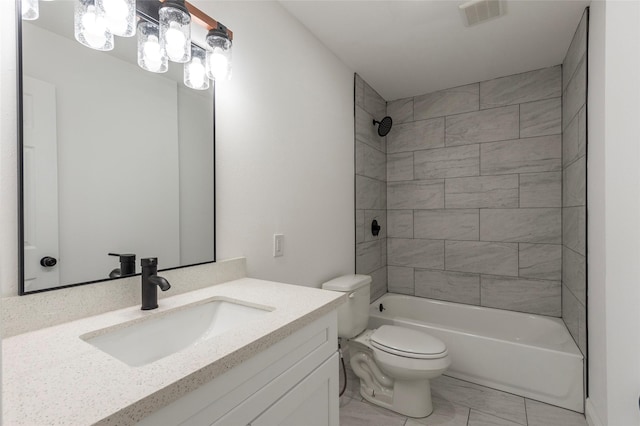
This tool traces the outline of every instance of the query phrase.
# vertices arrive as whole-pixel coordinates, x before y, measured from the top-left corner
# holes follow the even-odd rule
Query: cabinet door
[[[339,357],[336,353],[289,391],[251,423],[251,426],[297,426],[301,425],[310,426],[338,426],[339,422],[338,374],[339,370]]]

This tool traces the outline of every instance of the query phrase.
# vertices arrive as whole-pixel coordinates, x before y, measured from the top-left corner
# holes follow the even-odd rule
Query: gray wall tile
[[[541,279],[548,280],[556,280],[558,281],[562,279],[562,245],[536,244],[531,244],[521,243],[519,246],[519,273],[520,277]]]
[[[479,209],[447,209],[445,210],[414,210],[414,238],[437,239],[462,240],[479,240]]]
[[[569,122],[573,119],[580,109],[586,102],[586,55],[580,63],[573,77],[569,82],[563,96],[563,128],[566,128]]]
[[[586,255],[586,215],[585,206],[580,207],[570,207],[562,209],[562,217],[563,225],[562,240],[564,245],[582,255]]]
[[[563,174],[563,207],[581,206],[586,205],[586,156],[578,158],[578,159],[564,169]]]
[[[387,213],[388,229],[387,236],[391,238],[413,238],[414,234],[413,225],[413,210],[388,210]]]
[[[532,173],[520,175],[520,207],[562,207],[562,172],[546,172],[544,173]]]
[[[388,266],[388,288],[389,292],[412,295],[414,295],[414,269],[409,267]]]
[[[372,279],[371,287],[370,300],[372,302],[380,297],[386,293],[388,289],[387,280],[387,267],[385,266],[374,271],[369,274]]]
[[[432,269],[444,269],[444,241],[413,239],[406,239],[388,238],[388,265],[399,266],[403,266]]]
[[[387,242],[384,240],[361,243],[356,245],[356,273],[363,274],[368,274],[384,266],[382,254],[382,249],[383,241]]]
[[[531,137],[559,134],[561,133],[562,119],[562,105],[561,98],[555,98],[528,103],[520,105],[520,138]]]
[[[495,274],[513,276],[517,276],[518,272],[518,245],[513,243],[472,242],[468,241],[445,241],[445,262],[447,270],[454,271]]]
[[[413,180],[414,176],[414,152],[402,152],[404,153],[387,154],[387,181],[400,181]]]
[[[356,209],[386,209],[386,186],[385,182],[358,175],[356,175]]]
[[[561,234],[562,220],[561,208],[536,208],[526,209],[484,209],[480,211],[480,240],[485,241],[545,243],[562,244]]]
[[[445,202],[446,208],[488,208],[511,207],[518,207],[519,203],[519,190],[518,175],[509,175],[505,176],[486,176],[467,178],[458,178],[446,179],[445,184]]]
[[[358,107],[364,108],[364,80],[357,74],[355,74],[354,84],[355,86],[355,105],[360,106]]]
[[[586,26],[587,22],[587,15],[585,11],[573,37],[573,38],[562,65],[563,71],[563,90],[564,90],[574,74],[580,62],[586,53],[587,43],[587,30]]]
[[[480,305],[480,280],[479,275],[466,273],[415,269],[415,294],[417,296],[468,304]]]
[[[561,82],[561,66],[555,66],[538,70],[509,76],[486,81],[480,83],[480,105],[481,109],[522,103],[558,97],[561,96],[562,91]]]
[[[356,174],[362,175],[383,181],[386,179],[386,154],[362,142],[356,142],[356,148],[355,153],[356,159],[355,164]]]
[[[387,196],[388,200],[387,208],[392,209],[435,209],[444,207],[444,180],[439,180],[427,180],[404,182],[389,182],[387,186],[388,192]]]
[[[519,134],[519,109],[518,105],[468,113],[446,117],[445,136],[445,142],[447,146],[471,144],[514,139],[518,138]]]
[[[480,153],[479,144],[455,147],[451,147],[417,151],[414,154],[415,161],[414,172],[416,179],[447,178],[456,177],[479,176]]]
[[[562,262],[563,260],[562,277],[563,285],[570,289],[572,293],[582,305],[586,306],[586,257],[566,247],[563,247],[563,251]]]
[[[391,131],[387,136],[387,148],[389,153],[403,152],[440,147],[444,147],[444,118],[438,118],[429,120],[417,121],[394,125]]]
[[[503,174],[560,171],[562,162],[561,135],[539,137],[482,144],[481,149],[480,167],[482,175],[492,175]]]
[[[414,121],[414,116],[413,112],[414,106],[414,98],[404,98],[387,103],[387,115],[391,117],[394,125],[412,121]]]
[[[360,141],[377,149],[382,152],[386,152],[386,139],[378,136],[376,128],[373,125],[372,116],[359,106],[356,106],[355,111],[355,137],[356,141]]]
[[[364,210],[355,210],[355,239],[356,244],[359,243],[364,242]]]
[[[579,304],[578,307],[578,346],[582,353],[586,356],[587,352],[587,320],[586,309],[584,305]]]
[[[483,306],[559,317],[562,311],[561,300],[561,286],[560,281],[536,280],[482,275],[481,280],[481,305]]]
[[[387,237],[387,217],[386,210],[365,210],[364,223],[364,241],[371,241],[383,239]],[[373,236],[371,229],[372,220],[376,220],[381,228],[379,232],[378,236]]]
[[[584,155],[584,152],[580,152],[579,141],[579,134],[578,130],[579,122],[579,116],[576,116],[566,127],[563,132],[562,139],[563,168],[575,161],[580,156]]]
[[[462,113],[479,110],[479,83],[472,84],[434,92],[414,97],[414,116],[416,120],[424,119]]]
[[[579,302],[567,287],[563,285],[562,288],[562,318],[570,333],[576,342],[578,342],[579,312]]]
[[[365,80],[364,85],[364,109],[370,114],[377,120],[381,120],[386,114],[386,102]]]

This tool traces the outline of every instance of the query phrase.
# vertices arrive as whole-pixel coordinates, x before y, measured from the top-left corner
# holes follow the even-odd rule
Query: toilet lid
[[[386,325],[382,325],[370,336],[370,342],[373,347],[386,352],[404,357],[426,359],[441,358],[447,355],[447,350],[445,344],[440,340],[423,332],[402,327]]]

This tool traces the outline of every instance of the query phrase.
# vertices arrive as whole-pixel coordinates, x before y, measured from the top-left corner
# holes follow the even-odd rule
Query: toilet
[[[424,417],[430,415],[433,410],[429,380],[439,376],[449,367],[451,361],[444,343],[438,339],[423,332],[393,325],[384,325],[376,329],[367,329],[369,310],[371,276],[354,274],[339,277],[323,284],[322,289],[348,293],[348,300],[338,310],[338,336],[347,342],[350,355],[350,364],[355,374],[360,380],[360,393],[367,401],[410,417]]]

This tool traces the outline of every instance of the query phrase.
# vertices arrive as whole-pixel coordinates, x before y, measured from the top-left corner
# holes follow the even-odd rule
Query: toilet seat
[[[446,357],[448,353],[445,344],[438,339],[423,332],[402,327],[387,325],[383,325],[373,332],[370,337],[370,343],[373,348],[380,350],[389,354],[407,358],[422,359],[436,359]]]

